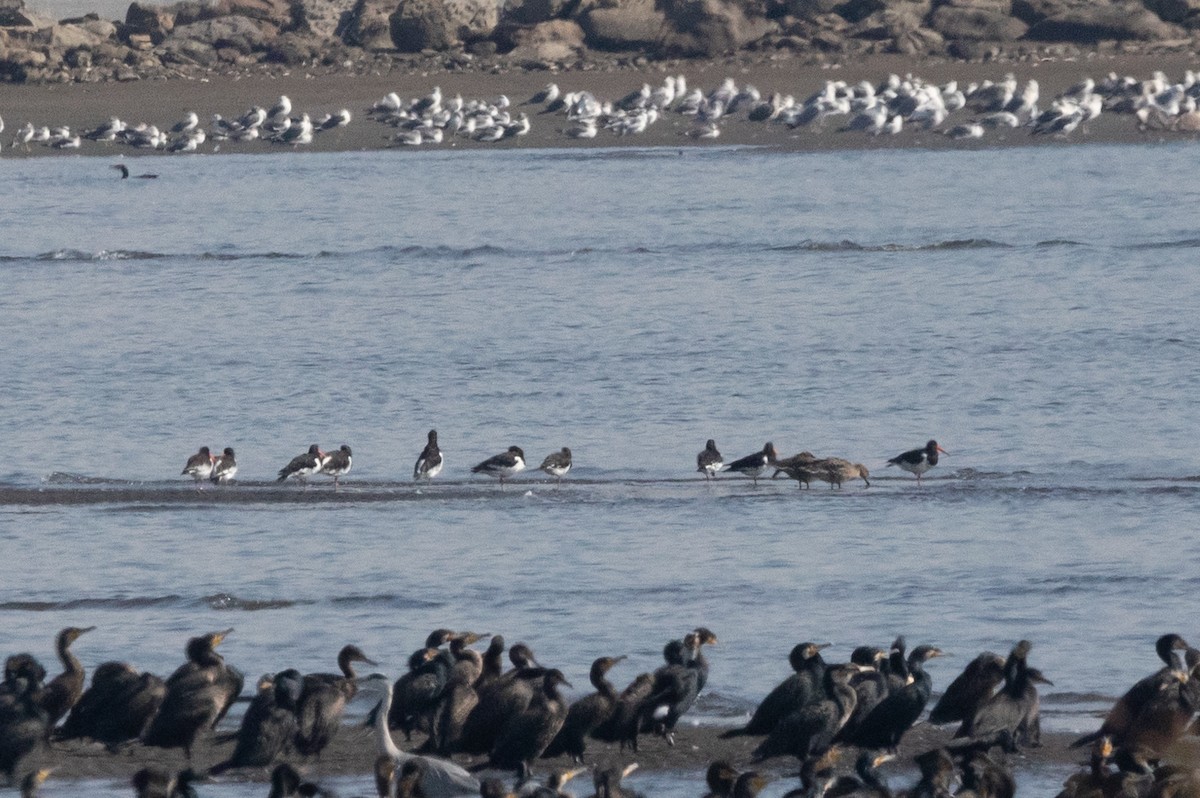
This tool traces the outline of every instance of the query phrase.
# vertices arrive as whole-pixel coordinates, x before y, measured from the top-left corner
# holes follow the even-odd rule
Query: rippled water
[[[1022,636],[1035,642],[1032,661],[1056,682],[1044,705],[1052,729],[1092,729],[1091,711],[1154,667],[1153,639],[1167,630],[1188,634],[1199,573],[1196,441],[1198,388],[1196,185],[1177,176],[1195,152],[1184,146],[789,154],[736,149],[220,156],[154,160],[160,180],[117,182],[100,159],[54,158],[0,162],[13,204],[0,215],[0,323],[5,396],[0,433],[10,455],[0,467],[0,552],[17,565],[0,584],[0,640],[48,660],[61,625],[98,625],[76,648],[87,666],[118,657],[162,673],[176,666],[187,635],[233,625],[225,656],[246,672],[329,669],[339,646],[355,641],[393,675],[433,627],[470,628],[524,640],[581,686],[594,656],[628,653],[615,682],[656,666],[663,642],[701,623],[719,634],[702,720],[731,723],[787,673],[786,652],[801,639],[830,639],[839,657],[859,643],[934,642],[955,655],[930,665],[939,690],[981,649],[1005,651]],[[791,481],[700,480],[693,458],[711,436],[729,459],[775,442],[781,451],[845,456],[870,467],[873,486],[799,492]],[[283,496],[267,485],[281,465],[312,443],[353,445],[356,464],[335,501],[327,481]],[[568,444],[578,465],[561,487],[524,474],[503,491],[468,468],[513,443],[535,461]],[[196,495],[177,473],[199,445],[236,447],[243,483]],[[922,487],[884,462],[932,436],[950,452]],[[419,491],[406,480],[429,427],[437,427],[448,460],[444,475]],[[699,774],[648,776],[663,795],[694,795]],[[55,489],[113,492],[111,501],[63,502]],[[1065,774],[1023,775],[1049,790]]]

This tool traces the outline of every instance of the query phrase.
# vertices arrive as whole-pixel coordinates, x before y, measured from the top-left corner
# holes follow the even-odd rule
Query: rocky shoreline
[[[1177,55],[1194,60],[1200,28],[1200,0],[515,0],[501,4],[495,0],[182,0],[166,6],[134,1],[121,20],[105,20],[94,14],[67,20],[50,20],[25,7],[24,0],[0,0],[0,83],[35,84],[126,82],[156,79],[280,75],[302,68],[314,74],[370,75],[408,73],[589,72],[651,67],[681,58],[769,63],[781,58],[816,67],[889,54],[916,60],[945,59],[963,62],[1020,62],[1082,59],[1096,55]]]

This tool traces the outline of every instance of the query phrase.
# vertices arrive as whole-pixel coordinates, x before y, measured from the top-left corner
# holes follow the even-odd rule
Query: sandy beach
[[[1027,129],[990,130],[980,139],[955,141],[942,131],[973,116],[964,108],[936,130],[905,129],[897,135],[870,136],[860,132],[839,132],[846,119],[835,119],[824,126],[791,130],[783,125],[748,121],[744,112],[722,119],[719,139],[696,139],[688,135],[693,119],[671,112],[641,135],[619,137],[606,129],[590,140],[570,139],[562,132],[568,124],[562,115],[540,114],[540,106],[520,105],[552,80],[565,91],[589,90],[601,100],[616,100],[645,83],[658,86],[666,75],[683,74],[691,87],[712,91],[726,78],[756,87],[765,98],[775,91],[801,100],[820,90],[827,80],[880,82],[893,73],[938,84],[1001,81],[1009,72],[1021,83],[1035,78],[1040,83],[1043,109],[1058,94],[1087,76],[1101,82],[1110,72],[1146,80],[1158,69],[1175,81],[1197,64],[1187,54],[1096,54],[1080,59],[1001,61],[990,63],[966,63],[943,60],[917,61],[897,56],[877,56],[845,63],[812,64],[782,54],[757,60],[744,57],[719,61],[672,61],[621,67],[608,62],[595,68],[560,72],[519,70],[466,71],[394,69],[385,74],[354,75],[283,70],[269,73],[212,75],[208,78],[78,84],[32,85],[0,84],[0,114],[7,122],[0,158],[64,153],[115,158],[155,152],[86,141],[80,149],[59,151],[35,143],[27,149],[11,145],[11,134],[23,124],[66,126],[77,132],[93,127],[115,115],[130,124],[146,122],[166,129],[193,110],[205,124],[214,113],[233,118],[255,105],[270,106],[281,94],[291,97],[294,115],[305,111],[314,118],[347,107],[355,116],[349,126],[318,134],[312,144],[297,151],[363,151],[398,147],[391,139],[395,129],[366,117],[365,110],[391,91],[403,98],[421,97],[438,85],[445,96],[493,101],[503,95],[512,101],[511,113],[528,112],[532,124],[528,135],[487,144],[456,136],[429,148],[656,146],[663,147],[740,145],[793,150],[1023,146],[1054,146],[1083,142],[1148,143],[1194,139],[1196,134],[1159,129],[1141,130],[1134,116],[1107,113],[1068,136],[1031,136]],[[293,149],[287,145],[207,141],[198,152],[277,152]]]

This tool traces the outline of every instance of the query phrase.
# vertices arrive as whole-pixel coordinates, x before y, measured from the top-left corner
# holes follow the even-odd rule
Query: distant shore
[[[565,91],[588,90],[602,100],[616,100],[645,83],[658,86],[667,75],[684,74],[689,87],[712,91],[728,76],[741,87],[751,83],[767,98],[774,91],[801,100],[820,90],[827,80],[880,83],[892,73],[938,84],[1000,81],[1010,72],[1021,84],[1035,78],[1041,86],[1041,107],[1047,107],[1054,96],[1088,76],[1101,82],[1110,72],[1146,80],[1158,69],[1175,81],[1197,64],[1187,54],[1093,56],[1085,59],[979,63],[877,56],[845,63],[811,64],[796,59],[681,61],[563,72],[514,70],[497,72],[397,70],[386,74],[352,75],[283,70],[277,74],[215,75],[208,78],[78,84],[30,85],[0,84],[0,115],[7,125],[0,137],[0,159],[65,154],[116,159],[157,152],[84,140],[78,149],[56,150],[44,145],[12,146],[12,135],[22,125],[69,126],[74,133],[90,129],[115,115],[130,124],[143,122],[167,129],[192,110],[206,126],[214,113],[233,118],[255,105],[270,106],[281,94],[291,97],[295,115],[305,111],[314,118],[347,107],[355,117],[348,126],[316,134],[313,144],[298,147],[262,142],[206,141],[197,152],[371,151],[401,146],[391,140],[395,129],[367,117],[364,111],[391,91],[406,99],[424,96],[437,85],[446,97],[461,95],[465,100],[509,97],[511,114],[527,113],[531,121],[529,134],[488,144],[454,136],[418,149],[544,147],[650,146],[663,147],[742,145],[793,151],[892,148],[973,148],[1003,146],[1058,145],[1083,142],[1150,143],[1194,140],[1198,134],[1159,129],[1141,130],[1134,116],[1107,113],[1068,136],[1032,136],[1025,128],[988,130],[982,138],[959,141],[942,134],[949,126],[972,119],[969,109],[958,111],[936,130],[905,129],[897,135],[872,136],[859,132],[838,130],[847,119],[837,117],[822,127],[790,129],[784,125],[749,121],[743,112],[722,119],[719,138],[692,138],[693,118],[670,112],[640,135],[618,136],[603,128],[593,139],[571,139],[562,132],[568,125],[564,116],[540,113],[541,106],[520,105],[552,80]]]

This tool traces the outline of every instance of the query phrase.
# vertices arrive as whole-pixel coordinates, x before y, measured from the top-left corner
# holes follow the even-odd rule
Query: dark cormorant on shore
[[[929,721],[937,725],[964,721],[973,716],[980,706],[992,696],[997,686],[1004,682],[1005,658],[989,651],[980,654],[950,683],[929,714]]]
[[[196,792],[191,785],[197,778],[195,772],[189,768],[174,775],[159,768],[147,767],[136,772],[130,780],[137,798],[196,798]]]
[[[595,728],[591,735],[594,739],[619,743],[622,753],[628,745],[633,752],[638,750],[637,740],[639,724],[639,713],[644,702],[650,696],[654,683],[654,676],[650,673],[641,673],[621,693],[609,719]]]
[[[1003,687],[980,705],[976,711],[964,721],[956,733],[955,738],[967,738],[973,741],[1004,745],[1007,750],[1014,751],[1022,732],[1026,730],[1031,716],[1036,717],[1039,701],[1036,686],[1030,677],[1027,658],[1033,644],[1023,639],[1016,644],[1003,665]]]
[[[48,768],[41,768],[32,771],[25,776],[21,783],[20,793],[22,798],[36,798],[39,796],[41,787],[51,774],[52,769]]]
[[[357,683],[353,663],[358,662],[374,666],[376,662],[366,656],[360,648],[354,645],[345,645],[336,658],[341,674],[322,673],[304,675],[297,709],[298,729],[296,735],[296,748],[304,756],[319,755],[335,737],[341,725],[341,719],[345,706],[357,693]]]
[[[554,769],[547,778],[545,784],[541,784],[534,780],[529,780],[520,785],[516,794],[518,798],[574,798],[573,794],[567,791],[566,786],[570,781],[587,770],[587,768],[578,768],[574,769]]]
[[[706,771],[705,778],[709,791],[703,798],[730,798],[739,773],[728,760],[717,760],[710,763]]]
[[[509,657],[514,667],[494,681],[484,690],[478,690],[478,703],[468,716],[464,724],[458,747],[459,751],[472,754],[487,753],[492,750],[504,726],[511,720],[526,710],[540,691],[540,685],[548,671],[538,664],[532,650],[525,643],[517,643],[510,648]]]
[[[912,679],[910,683],[892,692],[873,709],[844,741],[863,748],[895,750],[904,734],[919,718],[929,699],[932,688],[932,678],[924,669],[924,663],[935,657],[942,656],[942,651],[934,646],[922,645],[912,651],[906,659],[907,669]]]
[[[41,705],[47,715],[49,727],[53,728],[71,709],[80,699],[84,690],[85,672],[81,662],[70,650],[70,645],[84,633],[94,630],[95,626],[83,628],[67,627],[60,631],[56,638],[56,650],[65,670],[46,684],[41,696]]]
[[[887,658],[881,661],[879,667],[880,672],[886,677],[889,694],[898,690],[910,684],[912,680],[906,653],[906,639],[902,634],[894,640],[889,651]]]
[[[468,646],[482,639],[481,635],[471,632],[456,634],[450,644],[450,652],[454,663],[439,701],[439,705],[433,721],[433,732],[419,751],[423,752],[430,751],[447,757],[455,751],[467,719],[479,700],[475,685],[482,676],[484,663],[481,655]]]
[[[416,651],[409,658],[409,671],[397,680],[393,688],[394,697],[387,720],[389,727],[401,730],[409,741],[414,730],[431,731],[433,713],[437,710],[439,700],[454,662],[448,653],[440,647],[452,639],[455,633],[447,629],[436,629],[427,637],[424,648]]]
[[[792,755],[802,762],[801,778],[805,788],[811,786],[811,762],[828,751],[840,730],[853,712],[858,697],[849,682],[858,671],[858,666],[846,664],[828,667],[825,671],[822,684],[822,695],[779,721],[773,730],[753,752],[752,761],[756,763],[775,756]]]
[[[40,685],[25,676],[17,676],[5,682],[5,692],[0,698],[0,770],[11,783],[23,759],[36,750],[44,741],[48,732],[48,718],[40,704]]]
[[[1016,786],[1010,767],[996,762],[985,751],[979,750],[972,753],[962,765],[962,786],[956,795],[962,798],[1015,798]]]
[[[201,731],[213,728],[225,714],[242,690],[244,678],[239,670],[227,665],[215,649],[233,629],[190,639],[186,647],[188,661],[173,673],[166,681],[167,693],[158,713],[150,723],[142,738],[143,743],[150,746],[170,748],[182,747],[190,761],[192,747]]]
[[[858,726],[889,693],[888,677],[879,670],[880,663],[888,656],[880,649],[868,646],[858,646],[851,654],[850,662],[859,666],[859,672],[852,677],[851,684],[855,691],[857,699],[854,711],[843,727],[841,734],[845,737],[852,735]]]
[[[938,748],[923,753],[913,758],[922,776],[917,783],[909,792],[908,798],[950,798],[954,785],[958,778],[957,769],[951,755],[944,749]]]
[[[589,679],[596,691],[572,703],[562,728],[556,737],[543,753],[543,757],[550,758],[566,753],[577,763],[583,763],[586,746],[585,738],[611,718],[617,706],[619,696],[615,688],[607,678],[607,674],[615,665],[624,660],[625,656],[597,658],[592,664]]]
[[[863,750],[854,764],[856,776],[840,776],[826,787],[823,798],[879,798],[891,798],[892,794],[885,779],[878,769],[881,765],[896,758],[892,753],[881,753]]]
[[[300,772],[288,763],[280,763],[272,772],[270,781],[272,785],[267,798],[290,798],[297,796],[304,798],[309,798],[313,796],[334,796],[331,792],[322,788],[317,783],[305,781]]]
[[[288,669],[272,676],[266,675],[259,681],[258,692],[251,702],[243,717],[237,736],[235,748],[229,759],[213,767],[210,772],[217,775],[231,768],[269,766],[290,748],[297,734],[297,709],[303,687],[303,677],[296,669]]]
[[[820,653],[829,643],[804,642],[793,647],[789,655],[789,661],[794,673],[774,688],[757,707],[750,720],[744,727],[729,730],[721,735],[722,739],[746,735],[768,735],[780,720],[805,705],[822,690],[823,679],[826,665]]]
[[[663,653],[666,664],[655,671],[650,695],[644,700],[640,711],[639,732],[651,731],[665,738],[669,745],[674,745],[673,730],[678,720],[692,706],[701,688],[701,670],[697,663],[697,656],[700,650],[700,635],[690,631],[682,640],[672,640],[665,645]]]
[[[532,764],[542,753],[558,733],[565,721],[568,710],[567,700],[558,691],[560,685],[571,686],[560,670],[553,669],[546,672],[542,680],[541,688],[525,710],[507,719],[489,756],[490,766],[501,768],[516,768],[521,778],[529,778]]]
[[[1131,753],[1137,767],[1145,766],[1144,756],[1160,753],[1184,731],[1195,709],[1195,684],[1189,684],[1188,674],[1176,651],[1189,649],[1188,645],[1177,633],[1160,636],[1156,643],[1156,651],[1165,666],[1139,681],[1117,701],[1098,730],[1074,740],[1072,747],[1080,746],[1107,737],[1118,751]]]
[[[156,715],[166,696],[167,690],[165,681],[151,673],[140,673],[125,662],[106,662],[96,667],[93,672],[91,684],[72,709],[59,732],[60,740],[87,737],[111,746],[139,738],[152,718]]]
[[[40,693],[44,685],[46,670],[32,654],[25,653],[8,656],[5,661],[4,679],[0,686],[0,700],[6,695],[23,694],[30,690]]]

